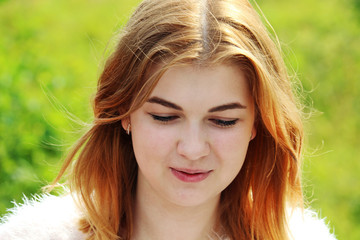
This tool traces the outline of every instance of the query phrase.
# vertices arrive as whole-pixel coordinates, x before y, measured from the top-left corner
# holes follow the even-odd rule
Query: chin
[[[171,201],[172,203],[182,207],[195,207],[203,205],[212,204],[217,204],[220,198],[220,194],[218,194],[214,196],[210,196],[208,195],[206,196],[198,194],[190,193],[177,193],[176,196],[172,197]]]

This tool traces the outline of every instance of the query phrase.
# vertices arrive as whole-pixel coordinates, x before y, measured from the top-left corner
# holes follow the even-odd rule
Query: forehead
[[[187,64],[187,65],[169,67],[161,77],[149,97],[156,96],[182,103],[193,102],[193,103],[206,101],[214,104],[219,102],[224,103],[231,101],[241,101],[245,103],[250,101],[251,99],[248,83],[244,73],[238,66],[231,64],[220,64],[212,66],[203,66]],[[156,69],[161,69],[161,66],[157,66]]]

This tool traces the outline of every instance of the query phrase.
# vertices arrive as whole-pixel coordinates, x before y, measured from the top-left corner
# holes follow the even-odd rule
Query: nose
[[[209,155],[210,151],[210,146],[209,144],[207,135],[205,131],[199,126],[189,126],[184,129],[182,129],[182,131],[179,135],[179,139],[177,145],[177,150],[178,154],[185,158],[189,160],[197,160]]]

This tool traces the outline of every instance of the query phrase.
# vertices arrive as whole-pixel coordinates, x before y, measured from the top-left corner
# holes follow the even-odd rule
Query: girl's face
[[[212,202],[218,201],[220,194],[233,180],[239,172],[243,164],[249,143],[256,133],[254,126],[254,104],[248,87],[247,80],[241,70],[233,65],[218,65],[214,67],[203,67],[189,65],[170,68],[161,78],[145,104],[140,108],[130,115],[131,132],[134,151],[139,168],[138,179],[138,190],[147,197],[182,206],[195,206]],[[128,122],[123,120],[123,128],[127,128]]]

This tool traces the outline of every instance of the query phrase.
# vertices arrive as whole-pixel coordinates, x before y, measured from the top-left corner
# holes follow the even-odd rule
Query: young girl
[[[246,0],[145,0],[136,9],[123,31],[116,49],[108,61],[100,77],[94,103],[94,119],[92,127],[78,142],[66,160],[62,169],[53,186],[68,171],[69,195],[60,197],[46,195],[27,201],[3,218],[0,233],[0,239],[122,239],[126,240],[161,239],[185,239],[189,240],[212,239],[256,240],[303,239],[335,239],[322,220],[309,210],[304,209],[300,177],[300,169],[303,134],[301,114],[291,88],[291,84],[277,45],[273,42],[258,15]]]

